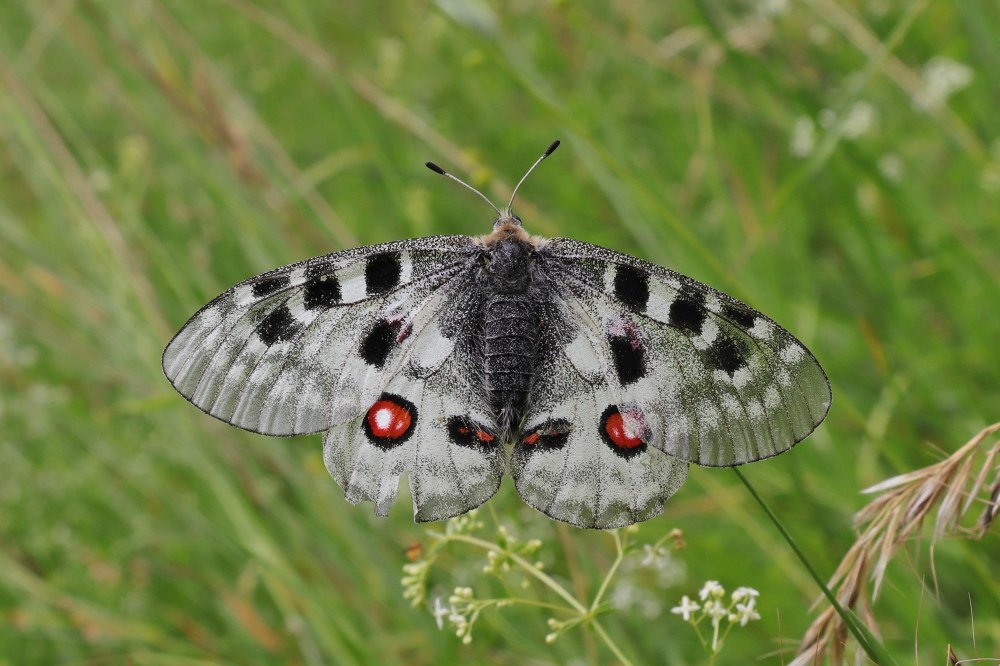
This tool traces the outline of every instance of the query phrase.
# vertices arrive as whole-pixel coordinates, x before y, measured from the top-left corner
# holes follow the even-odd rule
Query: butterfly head
[[[500,230],[502,228],[510,226],[519,227],[523,227],[521,218],[513,213],[509,207],[507,209],[500,211],[498,216],[493,224],[494,231]]]

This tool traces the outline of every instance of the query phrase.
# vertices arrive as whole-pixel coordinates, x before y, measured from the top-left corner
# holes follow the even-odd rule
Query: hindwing
[[[442,520],[465,512],[482,504],[496,493],[505,467],[504,445],[486,399],[470,375],[468,360],[460,353],[451,356],[429,377],[415,377],[402,373],[392,378],[379,396],[356,418],[323,433],[324,457],[329,473],[344,489],[350,502],[372,501],[377,515],[385,516],[395,500],[401,474],[407,473],[413,499],[414,517],[417,521]]]
[[[584,379],[563,354],[555,354],[539,367],[532,390],[533,398],[512,452],[511,471],[517,490],[526,503],[553,518],[585,528],[611,529],[646,520],[660,513],[666,501],[683,483],[687,475],[688,464],[645,444],[647,433],[624,419],[631,406],[618,403],[618,397],[602,382],[591,383]]]

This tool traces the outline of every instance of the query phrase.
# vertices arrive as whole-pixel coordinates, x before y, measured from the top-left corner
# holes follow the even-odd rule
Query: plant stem
[[[747,488],[751,494],[767,515],[821,590],[824,595],[852,633],[860,646],[875,663],[887,665],[893,665],[897,663],[882,644],[873,636],[869,630],[860,623],[854,613],[843,608],[813,567],[790,534],[785,528],[776,515],[764,501],[738,467],[731,468]]]
[[[583,616],[588,615],[588,610],[560,584],[519,555],[508,551],[496,544],[482,539],[462,534],[452,534],[445,537],[450,540],[462,542],[504,555],[520,567],[527,573],[541,582],[562,598],[576,611]]]
[[[605,631],[601,624],[595,618],[591,617],[589,623],[593,627],[595,631],[609,649],[622,664],[624,666],[635,666],[620,650],[616,644]]]
[[[604,578],[590,606],[590,612],[593,613],[597,610],[599,604],[611,581],[620,565],[623,560],[625,550],[623,541],[618,530],[611,531],[616,547],[616,557]]]

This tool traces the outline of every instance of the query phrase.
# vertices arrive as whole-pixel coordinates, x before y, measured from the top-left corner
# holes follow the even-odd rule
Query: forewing
[[[461,280],[474,241],[467,236],[441,236],[364,247],[311,259],[250,278],[217,297],[192,317],[165,349],[162,361],[165,374],[179,392],[204,411],[233,425],[272,436],[315,433],[357,417],[410,357],[408,351],[421,350],[413,356],[417,374],[428,374],[452,352],[447,338],[435,333],[436,310]]]
[[[340,484],[350,502],[372,501],[377,515],[385,516],[396,498],[400,476],[407,472],[413,500],[414,518],[418,521],[442,520],[461,514],[480,505],[495,494],[499,486],[504,467],[503,445],[482,389],[475,382],[464,354],[453,354],[430,376],[422,378],[403,373],[394,377],[376,402],[359,417],[324,433],[324,459],[331,476]],[[384,427],[395,403],[405,408],[410,419],[406,428]]]
[[[806,347],[771,319],[725,294],[673,271],[600,247],[568,239],[553,239],[543,248],[544,270],[576,330],[564,351],[580,375],[593,385],[606,385],[616,404],[629,407],[628,424],[645,432],[649,444],[680,459],[707,466],[733,466],[783,453],[811,433],[826,416],[832,399],[826,373]]]
[[[688,464],[647,445],[640,440],[645,433],[631,431],[623,427],[622,414],[630,408],[619,404],[606,386],[586,381],[562,353],[557,352],[539,368],[532,391],[532,404],[523,422],[524,427],[513,449],[511,471],[517,490],[527,504],[553,518],[585,528],[608,529],[622,527],[654,517],[662,511],[664,503],[686,480]]]

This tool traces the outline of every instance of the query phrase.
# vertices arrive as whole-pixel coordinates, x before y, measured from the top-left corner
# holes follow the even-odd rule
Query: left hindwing
[[[560,302],[571,337],[563,351],[580,376],[593,386],[606,386],[613,402],[621,407],[627,427],[653,446],[676,458],[706,466],[731,466],[750,462],[782,453],[807,436],[824,419],[832,400],[827,377],[813,355],[795,338],[769,318],[729,296],[678,273],[610,250],[570,239],[552,239],[540,249],[542,270]]]

